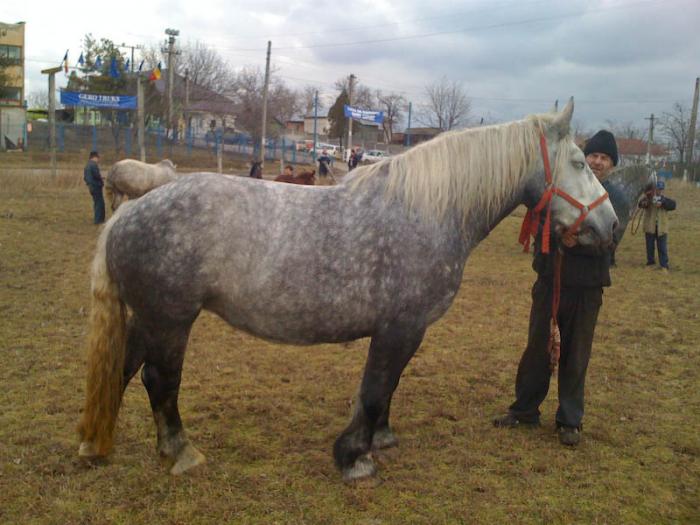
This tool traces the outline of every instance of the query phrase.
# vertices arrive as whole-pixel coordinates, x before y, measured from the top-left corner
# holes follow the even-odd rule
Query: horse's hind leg
[[[374,475],[376,470],[369,453],[372,446],[375,430],[380,430],[379,439],[390,439],[387,433],[392,435],[388,427],[388,414],[391,397],[398,383],[403,370],[421,343],[426,327],[420,323],[394,323],[381,333],[372,337],[358,401],[350,424],[337,439],[334,446],[334,458],[346,481],[357,479]]]
[[[157,429],[157,449],[161,455],[174,462],[170,472],[174,474],[180,474],[204,462],[204,456],[190,444],[185,434],[178,408],[178,399],[182,368],[187,341],[192,322],[181,325],[155,325],[149,339],[142,375],[142,380],[147,390]]]

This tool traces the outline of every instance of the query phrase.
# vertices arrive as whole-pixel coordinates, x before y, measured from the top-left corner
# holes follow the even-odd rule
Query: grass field
[[[83,401],[89,266],[98,230],[91,223],[91,200],[81,181],[82,165],[53,181],[43,176],[7,175],[0,169],[0,523],[102,524],[293,523],[326,524],[561,523],[700,523],[700,189],[671,182],[668,192],[680,205],[671,220],[670,249],[672,271],[668,276],[644,268],[643,236],[628,233],[619,249],[613,287],[606,290],[588,377],[584,440],[576,450],[561,448],[554,433],[555,381],[543,409],[543,427],[536,429],[496,430],[490,421],[511,403],[515,371],[525,343],[532,273],[529,256],[521,253],[516,241],[520,218],[510,216],[471,254],[460,293],[446,316],[429,329],[423,345],[406,370],[392,405],[393,426],[402,444],[380,455],[378,484],[343,485],[331,459],[332,442],[348,421],[351,400],[358,386],[368,341],[310,347],[272,345],[239,332],[207,312],[199,318],[191,335],[180,398],[182,417],[193,443],[207,456],[207,464],[182,477],[170,477],[155,453],[155,431],[145,391],[137,379],[128,386],[118,425],[115,450],[107,465],[93,468],[78,461],[76,426]]]

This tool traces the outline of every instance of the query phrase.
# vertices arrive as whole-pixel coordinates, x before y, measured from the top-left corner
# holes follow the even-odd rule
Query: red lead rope
[[[575,234],[584,220],[591,211],[609,198],[607,191],[587,207],[564,191],[554,186],[545,136],[541,132],[540,137],[540,146],[544,167],[546,187],[541,199],[536,206],[525,214],[518,241],[524,246],[524,252],[529,252],[530,238],[536,236],[542,211],[546,208],[546,213],[543,227],[541,252],[547,255],[550,251],[551,211],[551,200],[555,194],[561,197],[582,212],[568,231]],[[553,280],[552,309],[548,350],[550,355],[550,367],[553,373],[559,363],[561,338],[557,320],[560,297],[562,257],[561,251],[557,251],[554,262],[555,264]]]

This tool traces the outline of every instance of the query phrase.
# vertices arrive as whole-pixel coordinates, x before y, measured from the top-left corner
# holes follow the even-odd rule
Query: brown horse
[[[295,184],[310,185],[315,185],[315,170],[301,172],[297,175],[280,174],[273,180],[277,182],[282,182]]]

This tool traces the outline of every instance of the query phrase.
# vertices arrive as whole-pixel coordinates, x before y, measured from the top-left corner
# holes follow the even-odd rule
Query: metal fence
[[[225,134],[219,131],[211,131],[200,137],[186,132],[179,136],[168,136],[165,129],[160,127],[146,129],[144,144],[147,161],[159,160],[165,158],[185,158],[194,156],[201,157],[203,153],[216,157],[219,149],[223,157],[236,160],[258,158],[260,145],[244,134],[238,133]],[[86,125],[62,122],[57,122],[56,127],[56,148],[59,153],[71,153],[82,154],[94,150],[116,157],[127,157],[138,158],[140,154],[136,127],[120,125],[112,126]],[[269,139],[265,147],[265,161],[282,160],[293,163],[313,163],[313,152],[297,149],[297,142],[284,137],[275,140]],[[24,149],[31,152],[49,151],[49,122],[33,121]]]

